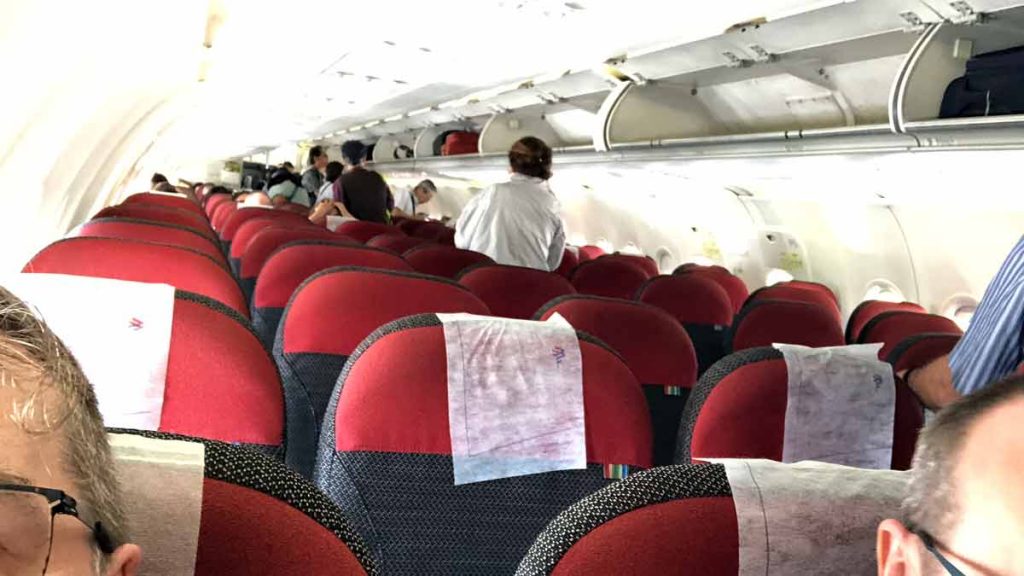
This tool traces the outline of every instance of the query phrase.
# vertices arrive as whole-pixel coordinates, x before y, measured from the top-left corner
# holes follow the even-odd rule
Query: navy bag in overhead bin
[[[950,83],[944,95],[940,111],[940,118],[955,118],[1004,115],[1024,113],[1024,46],[989,53],[977,56],[968,61],[965,75]]]

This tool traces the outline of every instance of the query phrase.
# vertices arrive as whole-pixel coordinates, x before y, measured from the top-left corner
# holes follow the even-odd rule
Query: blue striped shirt
[[[965,335],[952,352],[949,362],[953,377],[954,388],[963,396],[977,391],[1013,372],[1024,359],[1022,332],[1024,328],[1024,237],[1013,249],[988,287]]]

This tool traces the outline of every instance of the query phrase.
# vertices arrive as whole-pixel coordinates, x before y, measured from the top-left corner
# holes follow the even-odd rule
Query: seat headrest
[[[734,316],[733,306],[728,292],[712,279],[695,274],[686,275],[658,276],[649,280],[643,285],[638,294],[638,300],[665,310],[683,324],[695,324],[717,326],[728,326],[732,324]]]
[[[458,278],[458,282],[469,289],[486,303],[494,315],[508,318],[531,319],[539,308],[554,298],[575,293],[573,286],[563,277],[558,274],[524,267],[485,264],[464,270]]]
[[[361,243],[364,243],[376,236],[383,234],[405,235],[401,228],[380,223],[364,221],[353,221],[349,220],[341,223],[335,230],[335,232],[353,239]]]
[[[428,244],[411,249],[403,254],[406,261],[417,271],[426,274],[453,279],[457,278],[462,271],[473,266],[484,264],[494,264],[493,260],[485,254],[437,244]]]
[[[672,275],[698,274],[712,279],[726,290],[733,304],[734,313],[739,313],[749,297],[748,288],[742,279],[734,275],[722,266],[705,266],[685,264],[674,271]]]
[[[381,327],[360,344],[345,366],[327,412],[318,460],[325,457],[324,451],[352,452],[363,451],[451,455],[448,415],[448,379],[444,327],[435,315],[427,314],[404,318]],[[583,364],[583,379],[588,462],[648,467],[651,463],[651,424],[640,385],[619,357],[603,345],[585,335],[580,335],[580,348]]]
[[[869,321],[879,314],[890,311],[902,311],[927,313],[925,308],[915,303],[907,302],[895,303],[873,300],[868,300],[863,302],[854,309],[848,321],[846,332],[846,342],[852,344],[858,342],[862,330]]]
[[[650,275],[635,264],[613,259],[599,258],[582,262],[572,273],[569,279],[579,293],[628,300],[632,300],[641,286],[649,279]]]
[[[817,347],[840,346],[844,344],[842,329],[833,311],[816,304],[781,300],[757,299],[745,306],[735,318],[732,326],[726,337],[728,350],[737,351],[780,343]]]
[[[399,255],[419,246],[429,243],[430,241],[425,239],[390,233],[385,234],[379,234],[366,241],[366,246],[383,249]]]
[[[342,244],[350,243],[355,246],[354,242],[320,227],[272,225],[261,230],[252,238],[241,257],[240,278],[256,278],[269,257],[279,248],[289,243],[304,240],[324,240]]]
[[[748,303],[760,300],[780,300],[815,304],[833,313],[837,324],[841,325],[842,321],[841,312],[834,295],[823,286],[821,290],[810,287],[786,283],[760,288],[749,296]]]

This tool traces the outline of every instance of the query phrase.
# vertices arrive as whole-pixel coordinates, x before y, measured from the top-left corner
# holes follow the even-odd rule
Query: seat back
[[[328,268],[310,277],[296,290],[283,315],[279,332],[274,344],[274,357],[280,369],[285,387],[288,416],[288,462],[292,468],[307,476],[311,476],[322,422],[331,394],[346,361],[360,343],[380,326],[406,316],[427,313],[454,313],[489,314],[488,307],[468,290],[451,281],[419,274],[349,267]]]
[[[538,310],[548,302],[558,297],[576,293],[574,287],[563,277],[555,273],[523,267],[496,265],[481,265],[465,270],[458,278],[458,282],[469,289],[487,305],[493,315],[510,318],[531,319]]]
[[[696,352],[700,375],[724,355],[724,338],[727,328],[732,324],[734,315],[731,301],[727,292],[719,284],[708,278],[697,274],[658,276],[649,280],[642,286],[637,295],[638,301],[653,305],[667,312],[684,326],[692,341]]]
[[[180,435],[124,430],[110,430],[121,483],[127,497],[127,514],[139,544],[143,546],[148,564],[156,574],[169,562],[193,565],[195,576],[246,576],[258,574],[336,574],[346,576],[365,576],[377,574],[370,552],[338,508],[309,482],[295,475],[279,462],[238,446]],[[198,535],[194,559],[181,558],[182,550],[173,548],[162,536],[167,529],[160,520],[179,516],[181,503],[189,494],[178,492],[193,489],[180,483],[160,487],[151,485],[154,477],[179,473],[181,466],[169,467],[160,456],[170,450],[176,454],[182,449],[165,447],[176,442],[203,444],[203,464],[200,495],[191,495],[200,501]],[[118,446],[129,445],[124,461],[119,458]],[[152,460],[146,460],[146,448],[152,452]],[[154,450],[153,442],[165,446]],[[179,530],[189,530],[187,526],[174,526]]]
[[[369,247],[379,248],[400,255],[412,249],[430,242],[429,240],[408,236],[388,233],[386,234],[380,234],[366,241],[365,245]]]
[[[324,269],[339,266],[355,266],[398,271],[412,271],[411,267],[400,257],[385,251],[353,245],[346,241],[339,242],[315,240],[303,240],[286,244],[273,253],[264,265],[258,276],[253,293],[252,304],[253,327],[269,350],[273,347],[278,326],[285,307],[295,291],[307,278]]]
[[[784,283],[784,285],[819,292],[826,295],[838,306],[839,304],[839,300],[835,293],[829,287],[824,284],[812,281],[796,280],[792,280]]]
[[[213,214],[210,219],[210,224],[213,229],[218,232],[222,230],[228,219],[232,214],[239,210],[239,205],[235,202],[226,202],[219,205],[214,209]]]
[[[77,237],[103,237],[161,243],[189,249],[205,254],[226,267],[227,263],[217,244],[210,238],[188,227],[160,222],[126,218],[99,218],[84,223],[78,228]]]
[[[854,309],[848,321],[845,334],[847,343],[852,344],[858,342],[861,332],[866,324],[876,316],[884,312],[897,311],[915,312],[926,314],[927,310],[918,304],[910,302],[895,303],[875,300],[868,300],[863,302]]]
[[[578,255],[580,263],[596,259],[606,254],[604,250],[598,246],[588,245],[578,247]]]
[[[417,271],[426,274],[452,279],[457,278],[462,271],[472,266],[483,264],[494,264],[493,260],[486,255],[473,251],[435,244],[430,244],[414,248],[403,254],[404,259]]]
[[[576,253],[568,248],[566,248],[563,253],[563,258],[555,272],[560,275],[566,278],[569,278],[572,272],[579,264],[580,260]]]
[[[92,219],[113,218],[129,218],[184,226],[212,239],[216,239],[208,222],[202,214],[198,214],[192,211],[149,204],[139,203],[107,207],[98,212]]]
[[[897,514],[906,483],[900,474],[845,468],[802,465],[784,467],[761,462],[738,462],[661,467],[637,474],[590,495],[558,516],[541,534],[519,566],[516,576],[573,576],[595,574],[628,574],[634,576],[659,576],[769,574],[874,575],[877,570],[875,551],[878,523]],[[736,468],[745,465],[752,467],[745,471]]]
[[[254,207],[242,207],[231,213],[226,219],[222,228],[218,230],[219,237],[226,250],[230,253],[230,246],[239,230],[247,221],[254,219],[273,219],[282,224],[291,224],[298,223],[309,224],[308,219],[304,215],[282,210]]]
[[[823,290],[806,286],[794,285],[789,282],[761,288],[753,292],[748,299],[748,303],[760,300],[782,300],[815,304],[831,312],[841,327],[842,319],[841,312],[835,298],[829,290],[822,285]]]
[[[698,367],[694,348],[683,326],[664,311],[646,304],[584,295],[571,295],[555,299],[537,312],[537,319],[546,320],[556,313],[561,315],[576,329],[596,337],[621,355],[627,365],[643,386],[653,424],[655,465],[672,464],[681,415],[691,388],[696,384]]]
[[[894,346],[885,358],[888,363],[892,364],[894,372],[898,373],[923,367],[935,360],[951,353],[961,338],[961,335],[940,333],[923,333],[907,337]]]
[[[777,343],[802,345],[812,347],[840,346],[844,344],[842,330],[832,311],[815,304],[782,300],[771,300],[757,299],[745,306],[735,318],[732,326],[726,335],[726,351],[731,352],[771,345]]]
[[[376,222],[362,221],[345,221],[338,226],[335,232],[356,240],[361,243],[364,243],[376,236],[383,234],[404,235],[401,228]]]
[[[285,408],[282,385],[272,358],[261,344],[245,318],[219,302],[180,290],[176,293],[172,331],[160,431],[248,445],[279,459],[284,457],[283,443]]]
[[[228,306],[247,318],[248,311],[243,294],[227,269],[215,260],[199,252],[164,244],[109,238],[80,237],[62,240],[49,245],[41,251],[24,267],[23,272],[65,274],[167,284],[214,299]]]
[[[602,259],[615,260],[632,264],[640,268],[650,277],[658,276],[660,272],[658,265],[653,259],[647,256],[629,254],[615,253],[599,257]]]
[[[581,336],[587,455],[590,466],[585,470],[554,472],[454,486],[449,432],[447,364],[444,329],[435,315],[409,317],[381,327],[361,344],[349,360],[332,395],[320,443],[314,482],[344,510],[375,551],[382,571],[388,574],[510,574],[535,538],[551,519],[578,499],[608,484],[603,465],[620,464],[643,467],[650,466],[650,423],[639,384],[617,355],[595,341]]]
[[[179,209],[195,212],[201,215],[205,214],[201,206],[186,197],[166,194],[152,193],[138,193],[128,196],[123,202],[124,205],[141,204],[160,206]]]
[[[701,377],[684,412],[677,445],[676,463],[688,463],[693,459],[720,458],[749,458],[782,461],[788,399],[788,376],[787,365],[782,353],[774,348],[765,347],[745,350],[724,358]],[[903,470],[910,468],[918,432],[924,423],[922,407],[908,387],[898,378],[895,384],[895,394],[892,463],[892,469]]]
[[[932,333],[947,334],[960,336],[964,333],[954,321],[944,316],[929,314],[922,314],[915,311],[891,311],[878,314],[867,323],[861,331],[857,343],[884,343],[879,353],[879,359],[886,359],[893,349],[901,342],[907,338],[919,334]]]
[[[232,271],[236,276],[240,275],[241,258],[245,253],[253,239],[263,230],[269,227],[279,227],[324,230],[312,224],[307,220],[301,222],[288,219],[283,221],[277,216],[258,216],[249,219],[242,223],[238,228],[231,243],[228,255]]]
[[[435,221],[425,221],[420,225],[415,227],[409,235],[437,242],[446,232],[448,228],[445,224]]]
[[[738,313],[746,302],[749,296],[748,288],[742,279],[734,275],[722,266],[704,266],[693,264],[684,264],[676,269],[672,275],[697,274],[709,278],[719,284],[728,293],[733,305],[734,313]]]
[[[641,286],[650,278],[650,274],[635,264],[613,259],[598,258],[594,260],[583,261],[572,273],[569,279],[577,291],[582,294],[632,300]]]
[[[216,208],[225,203],[232,203],[232,199],[230,195],[226,194],[217,194],[206,199],[203,206],[204,212],[208,218],[212,220]]]
[[[416,236],[415,231],[419,228],[428,224],[430,222],[426,220],[418,220],[404,219],[397,223],[397,225],[404,233],[410,236]]]
[[[349,240],[326,229],[314,226],[273,225],[261,229],[253,236],[241,257],[238,271],[239,281],[247,300],[251,301],[257,278],[265,263],[276,250],[286,244],[302,240],[319,240],[328,241],[339,244],[348,244],[357,245],[354,241]]]

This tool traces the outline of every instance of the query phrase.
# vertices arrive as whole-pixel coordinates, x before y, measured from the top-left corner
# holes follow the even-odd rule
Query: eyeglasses
[[[919,537],[927,550],[932,554],[947,572],[952,576],[967,576],[959,569],[939,551],[939,545],[931,534],[917,527],[909,527],[910,531]]]
[[[9,574],[40,573],[45,574],[49,564],[52,547],[54,518],[58,515],[67,515],[77,519],[90,530],[101,551],[106,554],[112,553],[114,548],[110,536],[99,521],[91,525],[81,517],[76,500],[61,490],[14,484],[0,484],[0,573]]]

